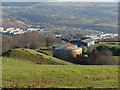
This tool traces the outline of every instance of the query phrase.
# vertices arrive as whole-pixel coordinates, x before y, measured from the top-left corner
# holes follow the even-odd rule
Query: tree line
[[[46,47],[47,45],[47,47],[52,45],[53,44],[60,43],[61,41],[59,39],[55,38],[56,37],[52,34],[44,35],[44,34],[37,31],[33,32],[29,32],[25,34],[21,35],[11,36],[3,34],[2,35],[2,48],[1,52],[4,53],[12,49],[19,48],[25,48],[36,49],[42,47]]]
[[[92,46],[88,48],[88,54],[89,58],[87,58],[87,62],[85,62],[86,64],[93,65],[118,65],[119,63],[118,64],[118,59],[114,59],[116,58],[112,56],[120,56],[120,48],[116,47],[110,47],[105,45],[101,45],[97,47],[94,47]]]

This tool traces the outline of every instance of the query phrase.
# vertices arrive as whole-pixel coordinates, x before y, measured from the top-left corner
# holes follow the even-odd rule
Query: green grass
[[[2,60],[3,61],[2,66],[2,87],[7,88],[84,88],[88,87],[99,88],[118,88],[118,66],[110,65],[71,65],[42,65],[34,64],[33,62],[25,60],[21,60],[13,58],[3,57]]]
[[[95,46],[104,45],[111,47],[116,47],[120,48],[119,45],[120,43],[118,42],[101,42],[97,45]],[[112,44],[113,43],[115,44]]]
[[[84,53],[87,53],[87,48],[85,48],[84,51]]]
[[[34,50],[30,49],[25,49],[19,48],[17,49],[13,49],[9,52],[6,53],[5,56],[13,58],[22,59],[34,62],[34,63],[45,64],[60,65],[58,64],[62,65],[65,65],[72,64],[72,63],[58,59],[44,54],[42,53],[40,53]]]
[[[42,53],[43,53],[47,55],[52,56],[52,47],[42,47],[38,49],[35,50]]]

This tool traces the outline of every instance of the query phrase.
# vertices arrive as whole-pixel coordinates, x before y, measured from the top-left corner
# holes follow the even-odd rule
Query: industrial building
[[[77,45],[65,44],[58,44],[60,45],[55,45],[54,44],[52,53],[53,57],[54,57],[65,60],[71,60],[72,59],[73,61],[73,58],[76,59],[76,57],[82,55],[82,48],[78,48]]]
[[[95,44],[95,41],[92,39],[86,39],[82,40],[71,40],[70,43],[71,43],[78,46],[78,47],[83,46],[89,47],[90,46]]]

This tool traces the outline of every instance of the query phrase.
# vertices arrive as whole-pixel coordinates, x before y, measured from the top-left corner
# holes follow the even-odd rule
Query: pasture
[[[14,58],[7,57],[3,57],[2,60],[2,87],[5,88],[90,88],[88,87],[95,88],[118,88],[118,66],[116,65],[71,65],[42,65],[36,64],[32,62],[31,61]]]
[[[103,45],[111,47],[117,47],[120,48],[119,46],[120,44],[120,42],[100,42],[99,45]]]
[[[72,63],[65,61],[62,60],[57,58],[52,57],[48,55],[44,54],[46,52],[42,53],[44,52],[40,53],[38,50],[38,52],[35,50],[29,49],[20,48],[16,49],[13,49],[3,55],[6,56],[10,58],[20,59],[21,61],[21,59],[24,60],[31,61],[35,63],[42,64],[47,64],[51,65],[49,64],[56,65],[65,65],[72,64]]]

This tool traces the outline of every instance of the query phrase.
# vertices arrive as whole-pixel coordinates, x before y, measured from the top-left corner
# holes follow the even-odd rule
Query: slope
[[[118,66],[116,65],[41,65],[35,64],[27,60],[21,60],[7,57],[3,57],[2,60],[3,60],[2,65],[2,87],[5,88],[118,88]]]
[[[33,62],[37,64],[45,64],[60,65],[66,65],[73,64],[66,61],[61,60],[47,55],[43,54],[31,49],[17,48],[19,49],[13,49],[9,51],[4,54],[3,55],[3,56],[7,56],[7,57],[20,59],[24,60],[28,60]]]

